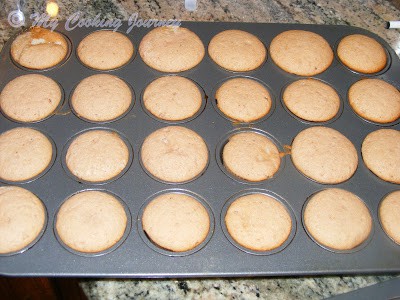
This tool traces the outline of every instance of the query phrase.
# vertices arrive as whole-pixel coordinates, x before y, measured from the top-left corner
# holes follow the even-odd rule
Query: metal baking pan
[[[283,158],[284,163],[274,179],[255,184],[250,184],[227,175],[220,167],[220,146],[228,134],[247,127],[264,132],[282,146],[290,144],[299,131],[313,125],[295,118],[284,107],[280,98],[283,88],[300,77],[286,73],[277,67],[269,57],[261,67],[253,71],[241,73],[225,71],[210,60],[207,54],[197,67],[179,74],[193,80],[203,89],[206,103],[203,111],[192,120],[179,124],[194,130],[204,138],[210,152],[210,159],[206,171],[195,180],[180,185],[168,184],[155,180],[144,171],[139,161],[139,150],[145,138],[155,130],[168,125],[148,115],[142,106],[140,97],[145,87],[154,79],[165,74],[154,70],[145,65],[138,54],[126,66],[107,72],[123,78],[134,90],[136,97],[134,105],[126,115],[112,122],[97,124],[81,120],[71,111],[68,100],[73,89],[82,79],[99,72],[88,68],[81,64],[76,55],[76,48],[80,40],[95,29],[91,28],[78,28],[72,31],[66,31],[62,23],[55,29],[69,38],[72,48],[69,56],[63,64],[48,70],[38,72],[54,79],[62,86],[65,100],[61,108],[52,116],[41,122],[26,124],[16,123],[0,114],[0,132],[19,126],[27,126],[41,130],[54,140],[57,151],[55,162],[46,174],[35,180],[20,185],[36,194],[46,206],[48,215],[47,226],[43,235],[31,248],[19,254],[0,257],[0,274],[18,276],[155,277],[269,276],[335,274],[390,273],[400,272],[400,245],[395,244],[382,230],[377,213],[379,202],[389,192],[399,189],[399,185],[382,181],[370,172],[362,161],[360,149],[364,137],[370,132],[387,126],[383,126],[364,121],[353,112],[348,103],[347,90],[355,82],[365,77],[382,78],[400,89],[400,60],[386,42],[377,36],[363,29],[347,26],[282,24],[215,23],[184,22],[181,24],[198,34],[206,47],[213,36],[219,32],[228,29],[240,29],[256,34],[268,49],[272,38],[284,30],[299,29],[312,31],[324,36],[335,52],[339,40],[346,35],[357,33],[368,35],[379,41],[387,49],[388,65],[384,70],[375,75],[362,75],[347,69],[336,57],[328,70],[314,77],[332,85],[340,95],[342,103],[341,113],[334,120],[323,125],[334,128],[345,134],[358,149],[359,163],[356,173],[348,181],[334,186],[351,191],[364,200],[372,214],[374,226],[373,234],[367,244],[357,251],[342,253],[329,251],[316,244],[307,234],[302,224],[302,208],[308,197],[319,190],[333,186],[320,184],[308,179],[297,171],[288,155]],[[86,189],[102,189],[116,195],[126,204],[132,218],[130,233],[120,246],[103,255],[91,256],[78,255],[64,248],[57,240],[53,227],[56,212],[62,202],[70,195]],[[169,189],[196,195],[208,204],[213,219],[210,238],[200,248],[181,255],[171,255],[166,251],[159,251],[149,244],[138,223],[142,207],[151,196]],[[225,235],[221,221],[226,203],[236,195],[246,194],[259,189],[264,193],[275,196],[289,207],[296,226],[290,241],[278,251],[257,255],[238,247]],[[70,139],[81,131],[97,127],[108,128],[124,135],[133,149],[133,160],[128,170],[118,179],[99,185],[79,182],[63,170],[63,149]],[[258,79],[268,87],[273,98],[273,112],[261,121],[251,125],[237,124],[225,118],[216,110],[214,92],[217,85],[232,76],[248,76]],[[11,60],[10,53],[11,38],[2,50],[0,64],[0,89],[17,76],[36,72],[19,67]],[[140,27],[127,34],[137,49],[142,37],[151,29]],[[128,26],[125,22],[119,31],[124,32]],[[389,125],[400,131],[399,123]]]

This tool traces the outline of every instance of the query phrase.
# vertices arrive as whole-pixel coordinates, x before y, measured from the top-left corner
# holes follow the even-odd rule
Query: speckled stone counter
[[[101,13],[102,17],[126,19],[136,11],[141,19],[168,19],[173,18],[182,20],[207,21],[258,22],[291,23],[332,24],[351,25],[361,27],[376,33],[388,42],[398,55],[400,55],[400,30],[385,30],[385,21],[400,19],[400,1],[396,0],[391,1],[375,0],[356,1],[300,0],[296,1],[284,0],[201,0],[195,12],[185,11],[183,0],[81,0],[63,1],[57,0],[60,9],[58,19],[65,19],[74,12],[81,11],[89,18]],[[183,298],[202,299],[254,299],[258,298],[279,299],[321,299],[370,285],[390,278],[393,276],[327,276],[321,277],[273,278],[201,279],[179,280],[168,279],[162,280],[82,279],[81,285],[89,299],[130,299],[135,298],[158,299],[179,299]],[[8,12],[16,8],[16,1],[5,0],[0,2],[0,46],[19,30],[9,26],[7,19]],[[44,12],[46,1],[21,0],[22,9],[27,17],[34,12]]]

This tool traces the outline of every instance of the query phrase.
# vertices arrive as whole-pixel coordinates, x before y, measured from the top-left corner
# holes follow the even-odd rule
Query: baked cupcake
[[[175,252],[182,252],[192,250],[203,242],[206,238],[210,230],[210,217],[204,206],[194,198],[186,194],[174,193],[168,193],[155,197],[145,208],[142,217],[142,226],[144,231],[151,241],[160,248]]]
[[[187,128],[179,126],[170,126],[156,130],[147,137],[144,142],[141,149],[141,161],[143,166],[152,176],[163,181],[177,183],[186,182],[192,180],[204,172],[208,162],[208,149],[203,139],[195,132]]]
[[[59,85],[51,78],[38,74],[21,75],[13,80],[6,85],[0,95],[0,107],[2,112],[11,119],[21,122],[35,122],[43,120],[52,114],[60,104],[62,97],[62,93]]]
[[[28,31],[24,32],[13,41],[11,47],[11,55],[14,61],[24,67],[32,69],[46,69],[55,66],[65,59],[68,53],[68,43],[62,34],[39,27],[33,27]]]
[[[129,160],[129,150],[127,145],[118,133],[105,130],[89,130],[75,137],[69,146],[67,151],[65,160],[68,170],[76,177],[80,180],[96,183],[106,181],[112,179],[117,176],[127,167]]]
[[[279,151],[276,145],[267,137],[261,134],[253,132],[240,132],[231,136],[222,151],[222,159],[224,167],[233,175],[241,179],[253,182],[259,182],[273,177],[280,167],[281,160]]]
[[[191,69],[200,63],[205,54],[204,45],[198,36],[193,32],[186,28],[171,26],[166,27],[159,27],[152,30],[144,36],[139,46],[139,52],[141,57],[146,64],[152,68],[162,72],[179,72]]]
[[[336,91],[330,86],[319,80],[308,78],[295,81],[285,88],[282,98],[285,105],[290,112],[301,119],[312,122],[325,122],[330,120],[338,114],[340,107],[340,99]]]
[[[336,250],[352,250],[364,242],[370,235],[372,228],[372,219],[369,211],[365,204],[362,200],[352,193],[343,189],[331,188],[314,194],[308,202],[304,210],[303,217],[304,224],[309,234],[321,245]]]
[[[271,197],[263,194],[250,194],[237,198],[234,202],[230,204],[225,216],[225,221],[226,227],[231,237],[240,245],[248,249],[256,251],[271,251],[281,246],[288,238],[290,234],[292,226],[292,221],[290,215],[285,207],[282,203]]]
[[[46,170],[52,161],[53,151],[53,147],[51,142],[43,133],[31,128],[19,127],[3,132],[0,136],[0,179],[14,182],[30,180],[38,176]]]
[[[393,122],[400,118],[400,92],[392,85],[380,79],[372,78],[374,79],[363,79],[353,84],[350,88],[348,92],[349,103],[355,112],[364,119],[374,122],[384,124]]]
[[[306,176],[320,183],[329,184],[335,184],[343,182],[349,179],[356,171],[358,163],[358,158],[357,151],[351,141],[338,131],[327,127],[318,126],[308,128],[300,132],[295,138],[292,143],[291,154],[293,163],[298,170]]]
[[[253,70],[257,68],[265,61],[267,54],[264,44],[253,34],[240,30],[225,30],[214,36],[211,40],[208,47],[208,52],[212,60],[221,67],[228,70],[241,72]]]
[[[400,131],[393,129],[381,129],[369,133],[363,141],[361,150],[364,163],[375,175],[384,180],[390,182],[400,184]]]
[[[46,210],[39,198],[29,191],[23,188],[14,186],[2,186],[0,190],[0,254],[7,254],[24,250],[26,247],[31,246],[34,241],[39,237],[45,226],[46,218]]]
[[[378,72],[385,68],[387,61],[386,52],[382,45],[373,38],[359,34],[354,34],[344,37],[339,44],[337,50],[337,55],[344,65],[355,71],[362,73],[369,74]]]
[[[382,227],[386,234],[396,243],[400,245],[400,190],[392,192],[383,199],[379,207],[379,216]]]
[[[234,121],[241,122],[253,122],[258,120],[268,114],[271,109],[272,101],[270,94],[266,88],[260,83],[254,80],[246,78],[234,78],[226,81],[218,88],[215,95],[217,106],[222,113]]]
[[[143,104],[147,111],[159,119],[167,121],[181,121],[194,116],[199,110],[202,104],[202,95],[197,85],[192,81],[186,78],[178,76],[164,76],[152,81],[146,88],[143,94]]]
[[[334,56],[333,52],[328,42],[321,36],[313,32],[301,30],[289,30],[281,33],[272,40],[270,47],[270,54],[272,59],[280,68],[289,73],[304,76],[312,76],[323,72],[332,64]]]
[[[96,74],[84,79],[78,84],[73,93],[71,99],[71,105],[74,111],[78,116],[90,121],[97,122],[105,122],[114,120],[124,114],[129,108],[133,100],[133,95],[128,85],[121,79],[116,76],[108,74]]]
[[[77,50],[77,54],[81,62],[85,65],[91,68],[101,70],[109,70],[118,68],[126,64],[132,58],[134,51],[134,46],[128,37],[121,33],[109,30],[100,30],[92,33],[85,37],[79,44]]]
[[[109,249],[119,242],[125,233],[128,218],[125,211],[124,207],[119,200],[109,193],[93,190],[80,192],[72,196],[65,201],[60,208],[56,216],[55,227],[57,233],[61,241],[68,247],[76,251],[87,253],[95,253],[105,251]]]

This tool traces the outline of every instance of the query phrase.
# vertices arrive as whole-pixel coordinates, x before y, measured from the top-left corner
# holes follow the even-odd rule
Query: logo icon
[[[24,25],[25,23],[25,17],[22,11],[20,10],[12,10],[8,15],[8,21],[11,27],[18,28]]]

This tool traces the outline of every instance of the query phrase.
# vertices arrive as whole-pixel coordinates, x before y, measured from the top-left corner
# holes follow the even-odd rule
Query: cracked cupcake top
[[[60,63],[66,56],[68,52],[68,45],[66,39],[59,33],[38,27],[34,27],[23,33],[14,40],[11,46],[11,55],[14,61],[24,67],[32,69],[44,69],[52,67]]]

